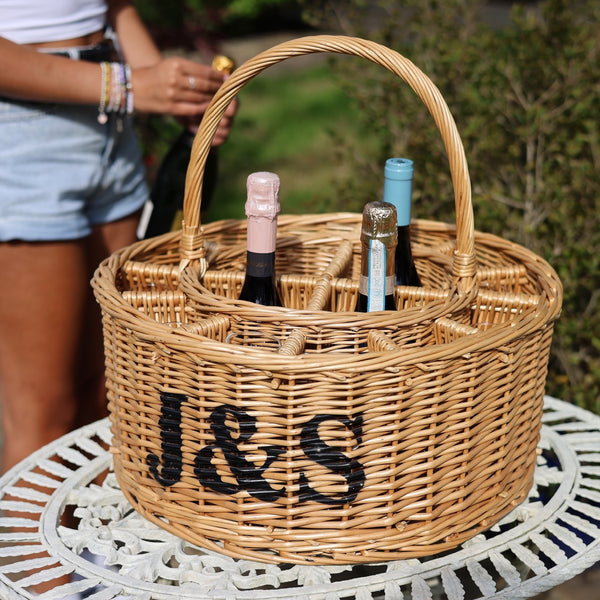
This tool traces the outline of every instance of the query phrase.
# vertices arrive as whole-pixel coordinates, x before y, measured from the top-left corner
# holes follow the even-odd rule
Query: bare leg
[[[89,282],[94,269],[103,258],[117,249],[134,241],[137,215],[96,228],[88,239],[69,242],[37,243],[0,243],[0,272],[3,276],[0,291],[0,397],[3,429],[2,470],[6,471],[39,448],[76,427],[104,416],[106,412],[102,337],[99,308],[93,296]],[[35,586],[35,591],[39,593],[70,581],[69,575]],[[13,511],[5,511],[5,516],[37,518],[37,513],[23,514]],[[70,514],[62,517],[72,526]]]
[[[84,285],[86,275],[85,246],[82,241],[53,243],[0,243],[0,271],[3,281],[0,291],[0,392],[3,432],[2,469],[6,471],[40,447],[67,432],[74,427],[78,398],[73,375],[76,371],[77,354],[87,291]],[[68,576],[35,587],[38,593],[68,581]],[[4,516],[18,518],[36,519],[38,515],[6,510]],[[17,533],[21,530],[17,527],[13,530]]]
[[[6,470],[38,448],[70,430],[74,426],[77,403],[73,374],[76,370],[78,344],[87,291],[84,286],[86,271],[83,241],[52,243],[5,243],[0,245],[0,271],[3,281],[0,297],[0,396],[2,404],[4,442],[1,467]]]
[[[100,308],[95,299],[89,281],[100,262],[117,250],[132,243],[136,240],[136,230],[140,214],[136,214],[118,221],[95,228],[88,239],[86,253],[88,269],[87,284],[88,293],[85,317],[84,337],[81,344],[78,387],[79,397],[85,400],[79,403],[76,423],[77,427],[92,422],[107,415],[107,406],[104,373],[104,358]]]
[[[91,274],[101,259],[115,250],[134,241],[137,215],[98,228],[88,239],[70,242],[36,243],[0,243],[0,272],[2,276],[0,295],[0,394],[3,416],[3,433],[2,470],[5,471],[37,449],[85,422],[93,421],[105,414],[102,340],[99,312],[89,285]]]

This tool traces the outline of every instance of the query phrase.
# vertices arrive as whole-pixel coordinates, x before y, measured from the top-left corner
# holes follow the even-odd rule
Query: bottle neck
[[[398,242],[395,254],[395,284],[399,286],[422,286],[413,258],[410,231],[410,227],[406,225],[398,227]]]
[[[395,279],[394,261],[395,257],[395,245],[391,244],[387,245],[378,240],[363,240],[361,262],[361,274],[359,282],[359,295],[363,296],[359,303],[365,304],[366,298],[366,312],[390,309],[390,298],[393,303]]]
[[[368,243],[363,243],[361,257],[361,275],[366,276],[373,276],[384,277],[393,275],[394,271],[394,260],[396,245],[389,244],[387,245],[378,240],[369,240]]]
[[[276,249],[277,223],[277,218],[257,217],[249,216],[247,220],[247,250],[252,253],[263,254],[274,253]]]
[[[247,261],[246,274],[250,277],[270,277],[274,275],[275,258],[277,227],[277,218],[262,217],[256,216],[248,216],[247,221]]]
[[[247,277],[258,278],[269,278],[274,276],[275,272],[275,252],[263,253],[258,253],[247,250],[246,275]]]
[[[195,132],[188,128],[184,128],[178,137],[178,141],[184,144],[190,148],[192,147],[195,137]]]
[[[384,182],[383,196],[383,200],[394,205],[396,211],[398,227],[409,225],[411,220],[411,208],[412,186],[412,180],[390,180],[386,179]]]
[[[410,247],[411,240],[410,231],[410,227],[407,223],[406,225],[398,225],[397,228],[398,243],[398,247],[408,247],[409,254],[411,252]]]

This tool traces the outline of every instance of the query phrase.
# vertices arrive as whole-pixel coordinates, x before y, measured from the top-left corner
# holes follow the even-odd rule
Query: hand
[[[224,143],[228,138],[228,137],[238,105],[238,102],[235,98],[229,106],[228,106],[224,115],[219,124],[219,126],[212,141],[212,146],[218,146]]]
[[[131,80],[134,98],[134,106],[137,111],[143,112],[172,115],[178,117],[188,117],[192,121],[199,122],[210,101],[224,80],[226,75],[209,67],[184,58],[176,57],[164,59],[152,66],[132,70]]]
[[[238,106],[238,102],[235,98],[227,108],[220,122],[211,144],[214,147],[219,146],[226,142],[228,138]],[[195,118],[177,118],[177,121],[186,128],[190,130],[195,134],[197,133],[201,119]]]

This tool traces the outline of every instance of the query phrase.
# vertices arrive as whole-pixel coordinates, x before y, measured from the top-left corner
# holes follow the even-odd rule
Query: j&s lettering
[[[264,445],[259,448],[264,458],[259,465],[249,460],[242,450],[244,446],[250,443],[257,430],[256,419],[245,411],[226,405],[220,405],[213,410],[210,416],[210,425],[215,443],[203,447],[194,457],[194,473],[202,486],[230,496],[243,491],[263,501],[274,501],[284,495],[284,490],[271,485],[264,474],[285,450],[282,446]],[[321,493],[314,488],[304,472],[299,473],[300,497],[302,501],[314,501],[330,505],[340,505],[353,501],[364,486],[365,474],[361,464],[336,448],[327,444],[319,435],[319,427],[326,422],[335,422],[353,434],[355,446],[362,442],[362,417],[350,418],[337,415],[319,414],[306,423],[301,430],[300,446],[306,457],[338,476],[345,484],[345,492],[333,495]],[[148,455],[147,460],[152,476],[164,487],[171,486],[180,481],[183,467],[182,442],[182,405],[188,400],[184,394],[161,393],[161,415],[159,419],[162,457],[152,453]],[[222,480],[213,462],[217,453],[224,456],[235,483]],[[231,426],[235,425],[235,435]]]

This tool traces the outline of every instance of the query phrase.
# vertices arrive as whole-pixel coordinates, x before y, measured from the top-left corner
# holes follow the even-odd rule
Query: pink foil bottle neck
[[[265,172],[257,172],[249,175],[247,179],[247,200],[245,206],[245,210],[247,218],[247,247],[250,252],[269,253],[275,251],[277,230],[277,219],[280,209],[280,205],[278,200],[280,183],[279,177],[275,173]]]

